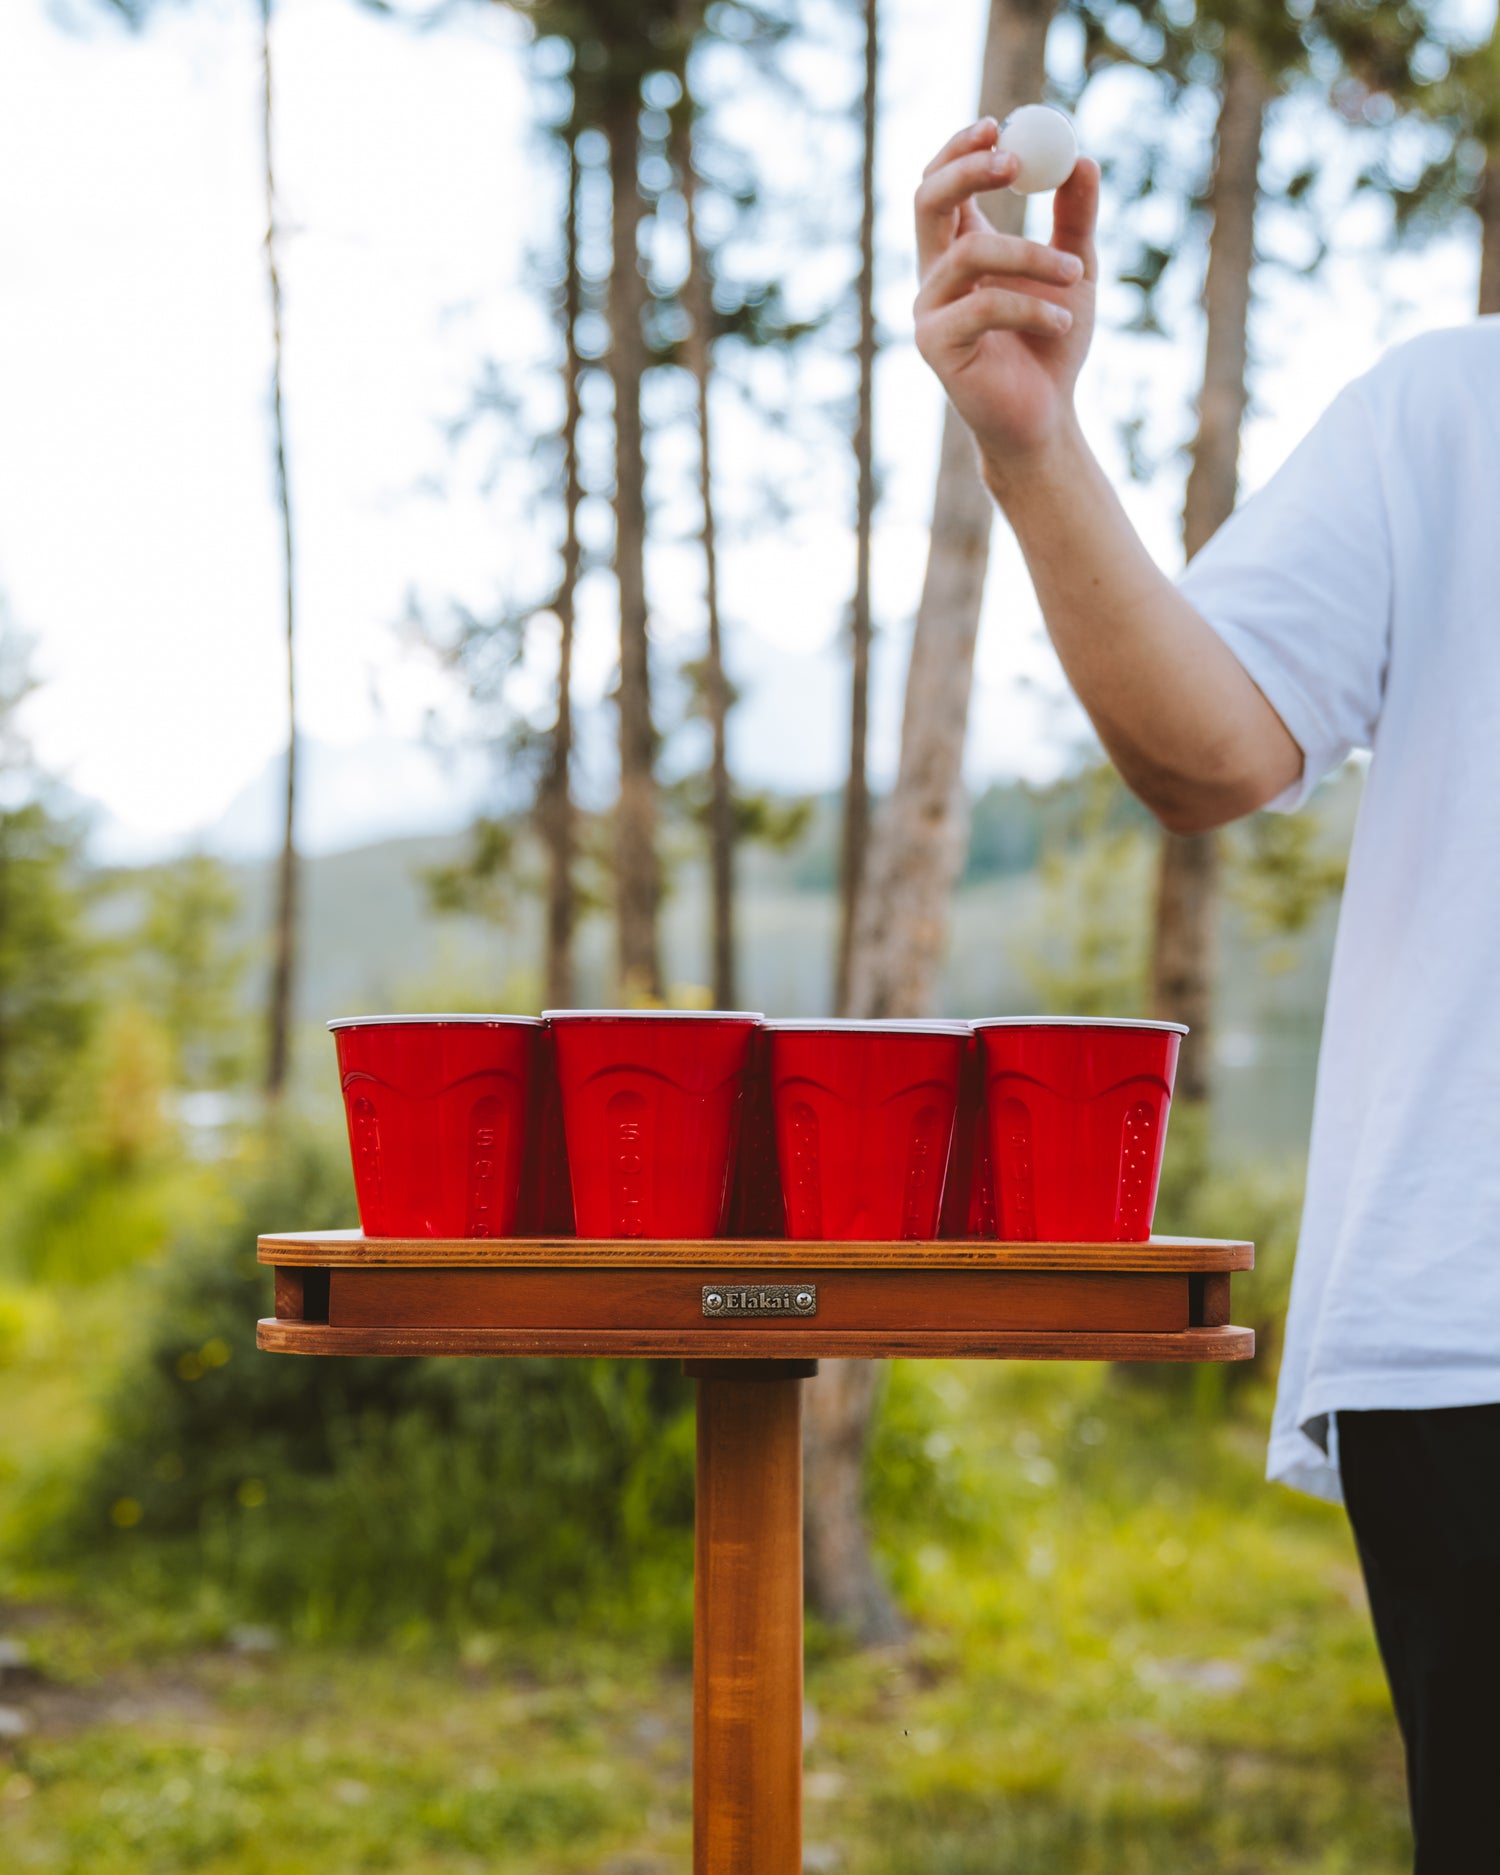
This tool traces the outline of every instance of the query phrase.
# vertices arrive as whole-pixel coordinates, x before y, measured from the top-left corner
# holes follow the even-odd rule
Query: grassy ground
[[[1224,1418],[1207,1391],[1168,1390],[1101,1369],[927,1364],[898,1370],[889,1404],[875,1511],[889,1567],[916,1625],[908,1646],[856,1657],[814,1634],[809,1651],[807,1867],[856,1875],[1170,1875],[1174,1871],[1392,1874],[1409,1865],[1399,1755],[1348,1537],[1340,1514],[1261,1484],[1261,1399]],[[341,1875],[345,1871],[649,1874],[688,1866],[690,1681],[664,1640],[473,1633],[457,1649],[310,1653],[189,1609],[126,1609],[4,1571],[8,1520],[89,1426],[88,1351],[109,1336],[119,1300],[97,1291],[87,1304],[43,1308],[12,1299],[0,1360],[0,1630],[28,1660],[0,1671],[0,1868],[80,1875]]]

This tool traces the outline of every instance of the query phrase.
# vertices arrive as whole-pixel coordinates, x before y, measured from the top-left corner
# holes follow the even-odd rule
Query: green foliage
[[[85,1041],[93,1011],[87,972],[87,943],[82,920],[82,890],[77,874],[79,841],[76,832],[35,800],[14,808],[0,808],[0,1124],[34,1122],[48,1113],[67,1074],[70,1055]]]
[[[1016,940],[1016,957],[1044,1009],[1052,1013],[1103,1016],[1137,1016],[1144,1006],[1150,927],[1150,849],[1144,832],[1119,810],[1123,788],[1113,770],[1101,765],[1087,772],[1067,840],[1045,851],[1041,866],[1043,893],[1041,912],[1035,926]]]
[[[95,1282],[147,1260],[159,1252],[171,1229],[181,1188],[178,1178],[162,1169],[121,1168],[102,1153],[63,1133],[32,1139],[12,1157],[0,1209],[0,1227],[6,1232],[5,1264],[31,1281],[73,1284]]]
[[[546,860],[533,827],[518,819],[481,815],[469,830],[466,849],[440,865],[422,868],[419,875],[432,911],[443,917],[469,916],[501,929],[513,928],[522,907],[543,897]],[[608,907],[612,890],[608,817],[583,813],[575,808],[574,832],[575,850],[573,889],[576,925]]]
[[[79,830],[35,799],[6,807],[3,791],[17,777],[0,770],[0,1129],[45,1118],[66,1080],[72,1058],[86,1040],[94,1012],[79,852]]]
[[[986,1481],[968,1464],[962,1442],[954,1436],[951,1412],[959,1391],[906,1362],[891,1362],[874,1421],[867,1467],[867,1510],[875,1527],[890,1532],[921,1532],[924,1542],[971,1541],[987,1520]],[[887,1556],[899,1584],[909,1585],[913,1556],[909,1545],[902,1544]]]
[[[60,1552],[92,1560],[148,1599],[194,1591],[208,1603],[290,1624],[306,1636],[460,1628],[544,1615],[568,1620],[626,1605],[670,1625],[682,1621],[691,1520],[692,1430],[686,1382],[667,1364],[564,1360],[491,1362],[268,1358],[254,1349],[255,1318],[268,1311],[267,1272],[253,1260],[256,1228],[344,1224],[352,1211],[344,1153],[287,1135],[275,1145],[276,1165],[251,1181],[230,1218],[181,1246],[156,1285],[149,1347],[122,1375],[105,1417],[109,1433],[79,1479],[70,1516],[55,1538]]]
[[[1335,1816],[1310,1818],[1267,1771],[1255,1780],[1254,1800],[1242,1782],[1236,1801],[1227,1802],[1211,1776],[1192,1792],[1146,1791],[1111,1780],[1096,1795],[1068,1787],[1052,1763],[1026,1781],[1000,1777],[991,1789],[938,1771],[917,1790],[886,1796],[875,1804],[873,1838],[882,1846],[868,1865],[871,1875],[905,1875],[919,1849],[924,1875],[996,1875],[997,1870],[1026,1870],[1028,1875],[1186,1875],[1231,1867],[1260,1868],[1270,1842],[1278,1871],[1323,1875],[1357,1875],[1376,1867],[1394,1869],[1400,1849],[1401,1827],[1389,1804],[1373,1815],[1351,1789]]]
[[[0,1268],[46,1284],[93,1284],[157,1256],[182,1224],[214,1208],[209,1168],[187,1161],[164,1108],[172,1053],[168,1037],[139,1004],[123,1003],[109,1009],[71,1069],[48,1123],[19,1130],[6,1144],[0,1181]]]
[[[91,948],[85,932],[80,828],[47,805],[45,780],[36,772],[19,720],[19,710],[33,687],[28,668],[29,646],[17,635],[0,601],[0,1128],[33,1122],[48,1113],[67,1075],[70,1058],[87,1036],[93,1012],[88,975]]]
[[[27,1339],[29,1327],[30,1295],[26,1290],[0,1290],[0,1368],[10,1365],[16,1360]]]
[[[270,1684],[209,1682],[197,1695],[200,1702],[227,1692],[226,1709],[210,1733],[177,1732],[169,1699],[147,1722],[74,1729],[31,1745],[25,1753],[24,1800],[7,1804],[7,1838],[25,1866],[38,1845],[49,1845],[42,1865],[69,1875],[172,1875],[177,1871],[211,1871],[219,1875],[325,1875],[328,1870],[400,1869],[417,1875],[458,1875],[477,1868],[583,1870],[638,1829],[645,1794],[627,1756],[631,1707],[617,1715],[586,1695],[497,1694],[475,1671],[434,1672],[408,1660],[396,1675],[324,1658],[306,1673],[292,1661],[276,1660]]]
[[[756,842],[778,853],[786,853],[795,849],[807,835],[813,820],[814,802],[805,797],[782,797],[763,791],[748,794],[736,792],[733,803],[737,838],[742,841]]]
[[[877,1518],[884,1556],[924,1634],[904,1674],[883,1668],[880,1705],[886,1748],[858,1774],[861,1800],[852,1866],[871,1875],[918,1867],[969,1875],[1013,1868],[1032,1875],[1158,1869],[1398,1870],[1405,1854],[1399,1754],[1340,1516],[1263,1484],[1262,1397],[1253,1395],[1228,1420],[1184,1410],[1184,1399],[1131,1385],[1136,1369],[924,1363],[907,1371],[905,1413],[935,1429],[944,1466],[969,1481],[961,1523]],[[813,1675],[810,1696],[825,1714],[854,1693],[855,1674],[826,1666],[833,1690]]]
[[[183,1089],[220,1089],[244,1075],[248,1051],[241,989],[249,953],[231,937],[240,913],[240,894],[226,866],[207,854],[192,854],[173,864],[154,869],[147,879],[145,912],[139,929],[131,938],[141,1002],[159,1024],[171,1048],[171,1083]]]
[[[754,843],[780,855],[794,853],[811,830],[818,805],[814,799],[734,788],[731,803],[733,834],[736,844]],[[711,777],[707,767],[682,777],[663,792],[670,812],[690,823],[697,837],[689,845],[684,842],[684,858],[690,850],[701,848],[703,836],[711,826],[712,808]]]
[[[1347,852],[1343,843],[1333,840],[1311,810],[1297,815],[1262,813],[1247,822],[1232,850],[1231,892],[1258,935],[1285,939],[1304,933],[1324,907],[1341,896],[1347,870]]]
[[[930,1869],[1035,1875],[1284,1870],[1296,1875],[1393,1875],[1410,1866],[1399,1751],[1345,1521],[1335,1510],[1263,1484],[1263,1399],[1241,1398],[1229,1419],[1200,1417],[1100,1366],[920,1362],[893,1368],[870,1505],[882,1557],[918,1627],[909,1647],[853,1655],[821,1636],[809,1665],[806,1839],[814,1855],[836,1845],[847,1875]],[[687,1855],[691,1688],[680,1662],[665,1664],[650,1624],[611,1639],[533,1620],[465,1632],[457,1648],[424,1646],[415,1622],[388,1647],[353,1650],[299,1643],[266,1653],[192,1645],[133,1593],[145,1579],[121,1541],[103,1559],[122,1579],[87,1605],[32,1607],[25,1626],[43,1696],[69,1717],[0,1752],[5,1841],[14,1861],[78,1875],[155,1875],[178,1868],[247,1875],[390,1867],[420,1875],[461,1875],[482,1861],[520,1875],[680,1866]],[[190,1604],[191,1581],[163,1566],[155,1591]],[[7,1699],[26,1704],[38,1682],[7,1682]],[[0,1369],[0,1413],[15,1398]],[[672,1565],[685,1590],[691,1558]]]
[[[493,817],[480,817],[471,828],[469,850],[455,862],[425,870],[423,875],[432,909],[439,914],[479,916],[502,926],[512,918],[518,894],[516,842],[515,828],[507,821]]]

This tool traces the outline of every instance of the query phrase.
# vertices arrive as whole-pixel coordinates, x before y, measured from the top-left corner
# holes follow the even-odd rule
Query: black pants
[[[1466,1408],[1338,1413],[1338,1450],[1345,1497],[1366,1582],[1380,1649],[1406,1750],[1410,1803],[1416,1844],[1415,1875],[1475,1875],[1500,1868],[1500,1836],[1495,1825],[1500,1795],[1500,1404]]]

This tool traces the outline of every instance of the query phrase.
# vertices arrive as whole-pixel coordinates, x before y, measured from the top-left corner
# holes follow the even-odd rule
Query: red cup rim
[[[971,1032],[971,1024],[959,1019],[929,1018],[854,1019],[850,1018],[779,1018],[766,1021],[766,1028],[772,1032],[815,1033],[862,1033],[880,1035],[904,1034],[962,1036]]]
[[[387,1014],[333,1019],[326,1023],[327,1030],[333,1031],[370,1026],[420,1026],[482,1025],[495,1026],[519,1025],[531,1027],[542,1027],[541,1017],[513,1014],[445,1013],[441,1014]]]
[[[554,1023],[576,1021],[688,1020],[730,1022],[764,1023],[765,1019],[761,1012],[739,1011],[634,1008],[630,1009],[550,1010],[543,1011],[543,1020]]]
[[[992,1028],[1009,1027],[1059,1028],[1066,1027],[1099,1028],[1131,1028],[1187,1035],[1190,1031],[1186,1024],[1146,1019],[1063,1016],[1054,1017],[1018,1016],[1012,1017],[976,1019],[971,1026],[976,1032]]]

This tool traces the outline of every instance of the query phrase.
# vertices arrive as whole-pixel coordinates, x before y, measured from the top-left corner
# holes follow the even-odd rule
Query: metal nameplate
[[[704,1285],[702,1291],[702,1310],[705,1318],[734,1318],[793,1316],[808,1317],[817,1313],[817,1286],[810,1283],[762,1284],[718,1283]]]

